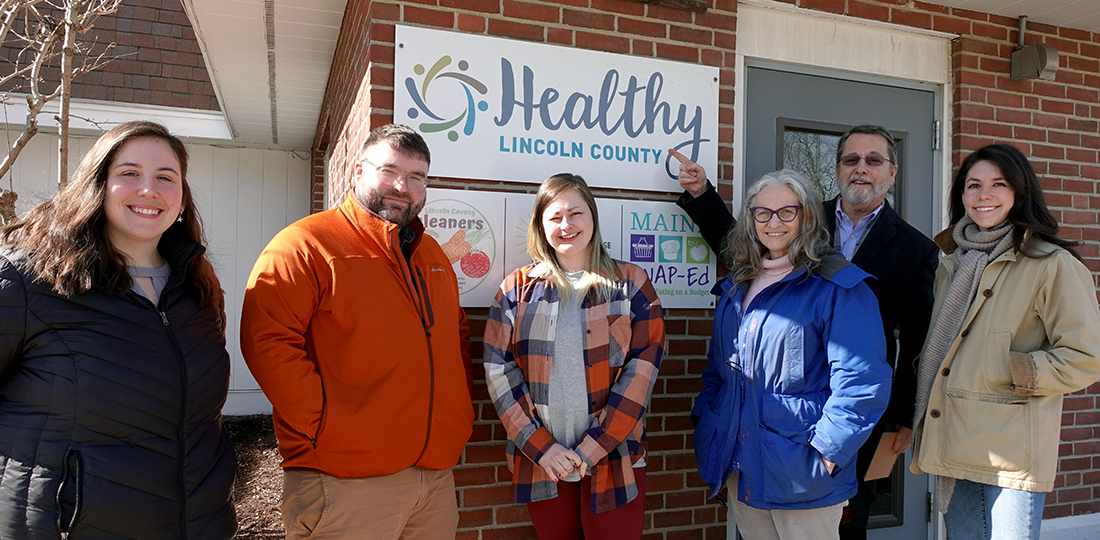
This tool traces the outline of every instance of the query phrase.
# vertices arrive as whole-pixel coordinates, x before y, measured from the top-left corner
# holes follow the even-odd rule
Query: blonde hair
[[[582,177],[567,173],[561,173],[552,176],[542,183],[537,193],[527,235],[527,250],[534,260],[544,264],[549,270],[551,279],[557,287],[561,298],[567,300],[571,298],[573,290],[564,271],[558,263],[555,250],[548,242],[541,218],[548,205],[560,195],[570,190],[576,190],[588,206],[593,218],[593,229],[590,241],[590,256],[584,275],[579,284],[580,289],[594,292],[598,301],[605,301],[611,297],[619,278],[617,265],[605,248],[599,226],[599,218],[594,196]]]

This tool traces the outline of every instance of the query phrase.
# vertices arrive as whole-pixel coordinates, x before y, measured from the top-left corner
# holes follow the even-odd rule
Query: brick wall
[[[726,199],[731,197],[736,0],[711,0],[706,15],[624,0],[517,1],[513,0],[421,0],[401,3],[377,1],[349,3],[318,132],[315,171],[324,171],[322,156],[329,154],[330,205],[341,201],[350,177],[349,149],[357,148],[368,129],[392,120],[394,24],[398,23],[719,66],[721,70],[718,179],[719,190]],[[1047,191],[1047,200],[1066,237],[1085,241],[1080,250],[1095,277],[1100,270],[1100,228],[1097,221],[1100,135],[1100,34],[1029,23],[1026,42],[1042,41],[1059,49],[1062,67],[1054,81],[1011,81],[1008,57],[1015,46],[1017,20],[910,0],[783,0],[801,7],[961,35],[952,47],[953,109],[951,156],[956,166],[970,152],[989,142],[1011,142],[1031,157]],[[646,521],[646,538],[725,538],[725,510],[707,502],[692,457],[687,413],[700,385],[712,312],[701,310],[670,310],[666,317],[670,344],[647,420],[651,450]],[[473,438],[457,470],[462,518],[459,539],[519,538],[532,536],[525,507],[509,504],[509,475],[502,459],[504,435],[481,380],[475,394],[478,417]],[[1045,518],[1100,512],[1100,384],[1066,398],[1057,489],[1048,497]],[[485,310],[470,310],[475,357],[479,357]],[[597,195],[668,200],[667,194],[603,191]],[[529,184],[478,184],[474,189],[530,189]],[[317,173],[314,208],[320,210],[324,178]],[[460,180],[442,179],[445,185],[470,185]]]
[[[181,3],[158,0],[126,0],[116,14],[101,17],[95,21],[93,29],[82,35],[81,40],[91,46],[94,53],[102,51],[106,45],[113,42],[117,46],[109,53],[120,57],[99,70],[88,73],[75,80],[72,89],[74,98],[209,110],[220,110],[197,40]],[[61,62],[57,58],[52,69],[45,70],[43,92],[56,87],[59,76],[56,68]],[[8,44],[0,49],[0,56],[14,62],[20,61],[20,50]],[[18,92],[26,91],[9,85],[3,89]]]
[[[393,120],[394,27],[397,23],[698,63],[722,68],[720,143],[720,186],[726,197],[730,195],[732,127],[733,36],[735,0],[721,1],[705,15],[623,0],[554,2],[523,2],[508,0],[437,0],[399,3],[376,1],[348,4],[322,111],[314,157],[316,171],[323,170],[323,156],[328,155],[329,208],[346,197],[354,156],[369,129]],[[650,445],[646,523],[646,538],[725,538],[725,510],[705,499],[706,490],[698,476],[690,443],[691,427],[687,414],[701,386],[699,375],[703,371],[712,315],[710,310],[670,310],[666,317],[669,345],[647,419]],[[488,397],[482,373],[475,384],[475,432],[456,470],[461,516],[459,539],[534,538],[525,505],[510,503],[510,475],[504,461],[505,432]],[[468,310],[476,360],[481,358],[481,342],[487,309]],[[672,195],[597,189],[598,196],[673,200]],[[478,185],[473,189],[503,189],[533,192],[536,185],[504,182]],[[324,178],[315,176],[314,210],[321,209]],[[444,185],[467,186],[471,184],[458,179],[440,179]]]

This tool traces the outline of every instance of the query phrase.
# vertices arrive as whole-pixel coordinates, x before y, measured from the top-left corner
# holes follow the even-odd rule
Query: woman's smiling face
[[[591,240],[593,236],[593,218],[592,213],[580,192],[575,189],[568,189],[557,196],[547,205],[541,217],[543,229],[548,243],[555,250],[558,263],[564,271],[573,272],[587,269],[591,247]]]
[[[983,229],[995,228],[1006,220],[1014,204],[1016,193],[1004,177],[1003,173],[996,165],[989,161],[979,161],[972,166],[968,172],[961,196],[962,202],[968,216]]]
[[[161,236],[172,224],[180,214],[183,195],[183,183],[179,159],[166,140],[156,137],[138,137],[123,143],[109,166],[104,205],[107,236],[113,247],[133,259],[135,254],[147,250],[150,245],[155,248]]]
[[[791,221],[785,222],[780,219],[778,214],[773,214],[767,222],[763,223],[754,220],[755,229],[760,243],[767,248],[771,259],[775,260],[786,256],[789,246],[800,231],[801,213],[799,211]],[[774,211],[789,206],[799,206],[799,201],[796,193],[784,184],[778,183],[763,188],[756,196],[752,202],[752,207],[763,207]]]

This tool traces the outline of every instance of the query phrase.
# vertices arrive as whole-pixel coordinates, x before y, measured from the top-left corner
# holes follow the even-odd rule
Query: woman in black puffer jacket
[[[73,178],[58,194],[0,233],[0,423],[0,537],[6,540],[50,538],[93,539],[229,539],[237,530],[231,494],[236,460],[220,420],[229,382],[229,358],[225,348],[223,295],[202,243],[202,230],[186,180],[187,153],[181,141],[153,122],[127,122],[105,133],[84,157]]]

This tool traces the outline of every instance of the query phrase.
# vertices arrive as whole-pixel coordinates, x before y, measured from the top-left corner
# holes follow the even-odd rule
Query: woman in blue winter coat
[[[767,174],[749,188],[739,220],[729,234],[722,256],[731,273],[712,290],[719,296],[703,389],[692,412],[696,456],[700,473],[715,495],[728,482],[732,514],[744,539],[836,539],[843,506],[856,491],[856,455],[888,403],[891,377],[876,298],[864,282],[869,276],[828,246],[821,201],[800,174],[787,169]]]

